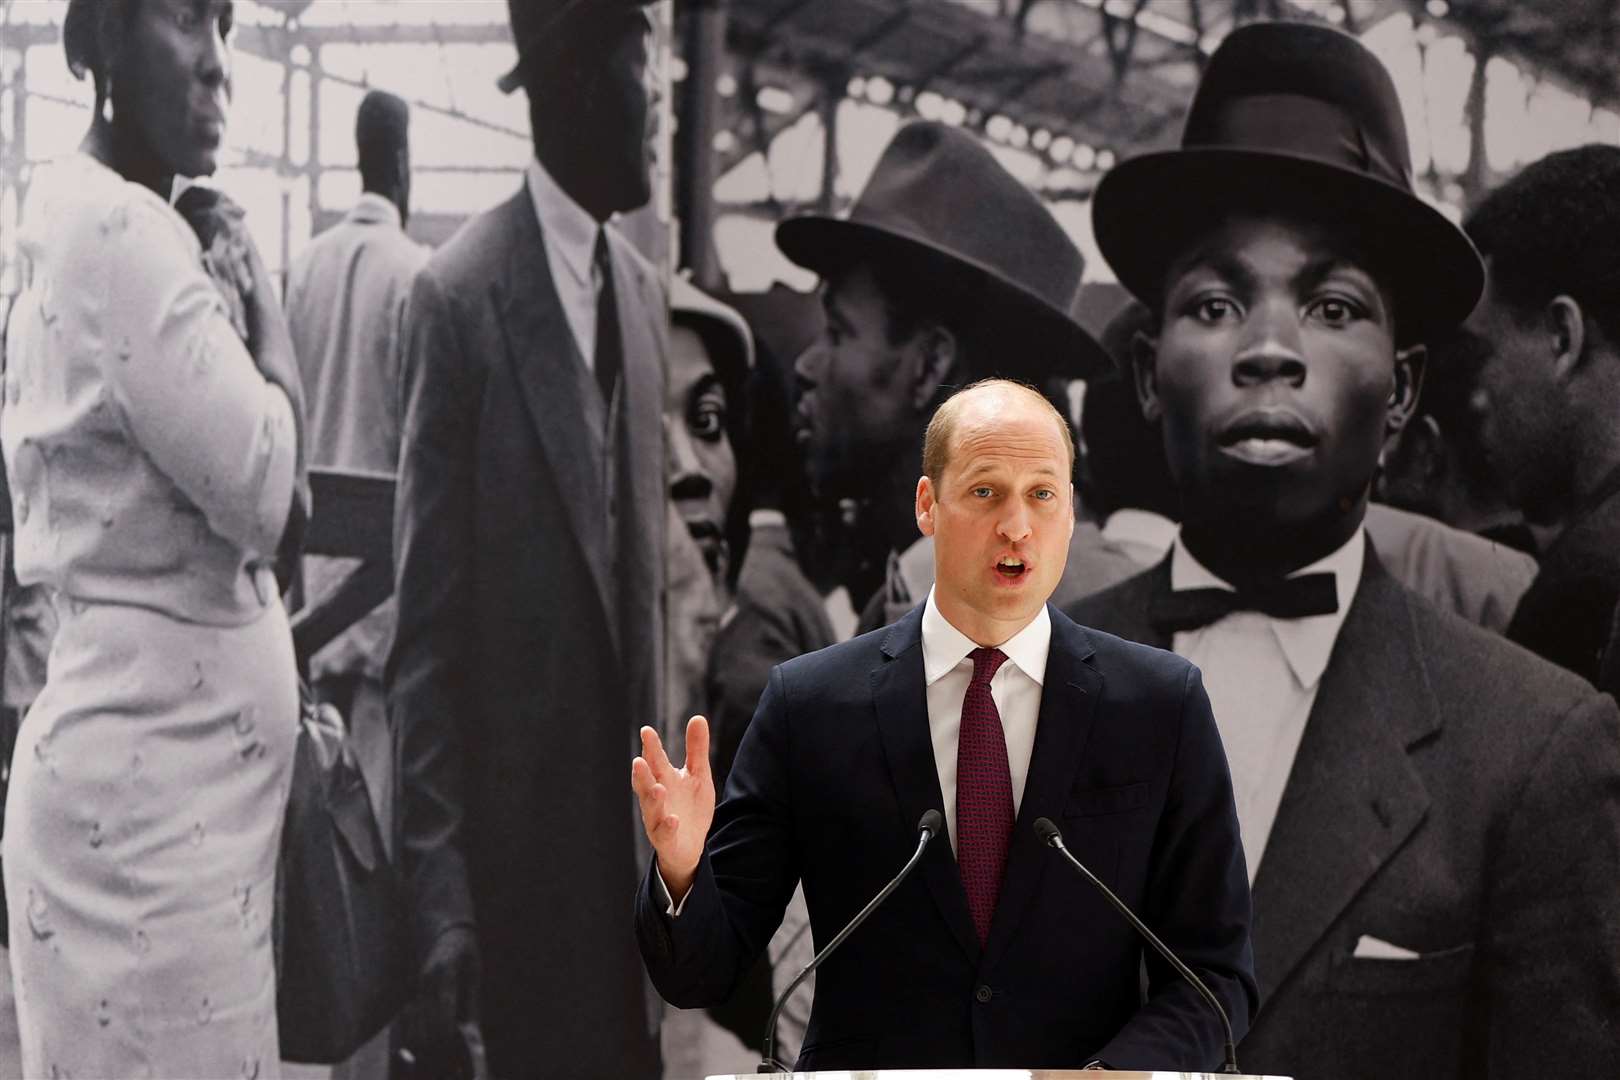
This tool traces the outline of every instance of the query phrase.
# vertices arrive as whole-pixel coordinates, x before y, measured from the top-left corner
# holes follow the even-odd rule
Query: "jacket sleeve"
[[[1611,697],[1592,694],[1565,714],[1542,746],[1518,796],[1490,827],[1495,832],[1483,921],[1488,1019],[1488,1077],[1506,1077],[1531,1072],[1541,1075],[1612,1075],[1616,1048],[1620,1046],[1620,850],[1620,713]]]
[[[1236,1040],[1241,1040],[1260,1005],[1251,944],[1252,907],[1247,872],[1227,762],[1198,668],[1189,666],[1183,691],[1181,733],[1165,812],[1157,832],[1143,920],[1182,961],[1203,979],[1225,1009]],[[1145,1004],[1096,1056],[1115,1069],[1215,1069],[1222,1062],[1224,1034],[1218,1018],[1194,988],[1150,947],[1143,948],[1150,989]]]
[[[661,887],[655,879],[656,856],[638,892],[636,917],[638,940],[650,978],[665,1000],[680,1008],[706,1007],[724,1002],[764,950],[778,926],[800,876],[792,821],[787,694],[780,666],[773,670],[756,714],[743,739],[692,885],[677,919],[668,915]]]
[[[227,315],[224,299],[205,271],[182,223],[171,213],[144,200],[125,199],[108,210],[105,235],[77,228],[66,244],[66,272],[78,280],[96,282],[84,294],[104,311],[102,369],[136,444],[203,513],[212,531],[258,557],[275,553],[292,505],[297,451],[294,414],[286,393],[263,377]]]
[[[478,382],[476,357],[467,356],[459,329],[457,306],[429,267],[417,276],[411,295],[402,356],[401,399],[404,420],[394,519],[396,630],[385,673],[389,713],[396,730],[400,794],[397,804],[401,866],[411,905],[412,938],[419,958],[446,929],[473,924],[462,833],[465,810],[463,730],[471,710],[468,676],[474,634],[470,566],[474,555],[472,511]]]

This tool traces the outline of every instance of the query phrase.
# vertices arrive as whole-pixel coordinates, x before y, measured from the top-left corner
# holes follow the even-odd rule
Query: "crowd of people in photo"
[[[653,263],[615,223],[652,199],[649,0],[510,0],[517,64],[498,85],[527,94],[533,149],[519,187],[434,250],[411,241],[410,107],[373,89],[354,116],[362,197],[273,278],[215,172],[232,93],[230,0],[70,0],[63,35],[67,65],[94,90],[94,116],[78,151],[38,171],[22,214],[23,289],[1,322],[0,432],[12,523],[4,595],[6,1015],[23,1076],[279,1076],[277,866],[302,714],[317,702],[339,713],[398,887],[398,1010],[333,1056],[334,1077],[674,1077],[757,1058],[773,1001],[910,851],[914,793],[944,796],[948,868],[894,907],[784,1005],[774,1052],[802,1069],[968,1065],[1215,1069],[1220,1032],[1169,967],[1049,926],[1019,833],[985,871],[966,758],[929,718],[953,677],[965,756],[975,686],[1003,712],[1013,815],[1050,796],[1052,741],[1009,701],[1106,701],[1124,684],[1056,674],[1074,623],[1133,665],[1132,641],[1190,661],[1210,738],[1193,725],[1169,795],[1106,771],[1064,820],[1089,824],[1096,867],[1216,990],[1247,1071],[1318,1078],[1606,1074],[1620,1040],[1620,220],[1620,146],[1582,145],[1530,163],[1452,221],[1415,194],[1405,121],[1388,71],[1356,38],[1314,22],[1245,24],[1208,58],[1177,148],[1128,158],[1104,175],[1090,207],[1105,274],[971,130],[919,119],[899,125],[847,213],[787,215],[773,231],[778,252],[819,279],[814,293],[705,291]],[[909,744],[866,714],[898,640],[929,647],[962,555],[948,544],[949,462],[987,416],[1062,427],[1048,447],[1067,467],[1066,535],[1004,573],[1049,575],[1053,661],[1010,638],[999,677],[964,652],[925,670],[927,707]],[[296,655],[288,610],[337,590],[358,561],[306,553],[313,470],[392,478],[392,595],[311,656]],[[1020,998],[1015,975],[1071,948],[1097,967]],[[919,753],[914,789],[867,790],[868,765]],[[1003,969],[917,961],[933,938]],[[872,842],[866,820],[903,812],[905,830]],[[1085,933],[1135,942],[1103,907]]]

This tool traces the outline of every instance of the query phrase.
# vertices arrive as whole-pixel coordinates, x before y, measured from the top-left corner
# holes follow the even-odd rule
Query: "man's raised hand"
[[[696,715],[687,722],[687,766],[678,769],[670,761],[655,730],[645,726],[640,729],[642,754],[632,761],[632,787],[638,799],[644,827],[657,856],[659,871],[674,903],[679,904],[692,884],[714,813],[716,797],[708,759],[709,733],[706,719]]]

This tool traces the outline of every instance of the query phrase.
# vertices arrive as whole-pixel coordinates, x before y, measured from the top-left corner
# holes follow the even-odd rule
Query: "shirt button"
[[[980,1003],[988,1003],[992,997],[992,990],[986,985],[980,985],[975,992],[975,998]]]

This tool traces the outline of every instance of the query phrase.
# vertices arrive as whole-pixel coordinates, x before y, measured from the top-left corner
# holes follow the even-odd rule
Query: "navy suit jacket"
[[[1011,1066],[1076,1068],[1097,1056],[1118,1068],[1203,1070],[1220,1063],[1220,1022],[1193,990],[1143,945],[1102,896],[1035,836],[1033,821],[1045,815],[1061,825],[1069,847],[1211,985],[1240,1038],[1258,1005],[1250,945],[1250,897],[1226,762],[1197,669],[1173,655],[1083,628],[1052,609],[1052,637],[1031,764],[988,942],[980,948],[949,841],[937,836],[912,875],[818,971],[815,1000],[798,1068]],[[766,945],[801,877],[818,950],[895,874],[913,851],[924,811],[943,808],[928,726],[919,606],[892,626],[777,666],[741,746],[691,891],[678,918],[670,918],[650,869],[638,902],[638,933],[649,973],[667,1000],[685,1008],[722,1001]]]

